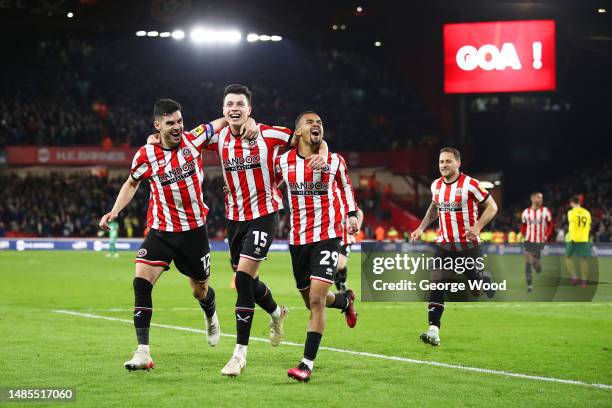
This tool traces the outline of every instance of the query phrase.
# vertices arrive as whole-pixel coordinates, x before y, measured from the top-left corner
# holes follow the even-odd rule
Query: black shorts
[[[351,243],[345,245],[341,245],[339,253],[342,255],[343,255],[348,258],[350,256],[351,250]]]
[[[545,243],[524,242],[524,251],[531,254],[538,259],[541,257],[541,252],[544,247]]]
[[[313,279],[333,284],[337,269],[340,246],[340,238],[334,238],[309,244],[301,245],[290,245],[290,252],[292,260],[293,271],[296,285],[299,290],[306,290],[310,285],[310,280]]]
[[[228,220],[227,227],[231,261],[234,266],[238,265],[240,257],[244,257],[252,260],[259,261],[267,259],[267,254],[275,236],[278,223],[278,213],[273,213],[253,220],[245,221],[238,221]]]
[[[478,275],[484,270],[484,257],[479,247],[459,251],[447,250],[441,247],[438,247],[434,255],[435,266],[433,270],[442,270],[465,275],[467,279],[477,279]],[[443,268],[437,268],[441,264]]]
[[[181,232],[169,232],[150,229],[137,254],[136,263],[143,263],[149,265],[164,267],[164,270],[168,270],[171,262],[174,261],[176,267],[183,274],[199,282],[207,281],[210,275],[210,249],[206,225],[200,227],[192,230]]]

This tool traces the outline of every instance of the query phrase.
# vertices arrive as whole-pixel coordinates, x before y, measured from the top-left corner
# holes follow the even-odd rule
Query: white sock
[[[236,356],[240,356],[246,359],[247,355],[247,350],[248,346],[246,345],[244,345],[236,344],[235,349],[233,354]]]
[[[147,353],[148,355],[150,352],[149,345],[147,345],[139,344],[137,350],[139,351],[143,351]]]
[[[437,333],[439,332],[439,328],[438,327],[434,325],[430,325],[429,330],[431,331],[435,331],[433,332]]]
[[[277,305],[276,309],[270,314],[273,319],[278,319],[280,317],[281,313],[280,307]]]
[[[205,318],[209,321],[207,322],[212,322],[214,319],[217,313],[216,314],[216,310],[212,317],[209,318],[208,315],[207,317],[205,313]]]
[[[314,362],[314,361],[304,358],[300,361],[305,364],[306,364],[311,371],[313,370]]]

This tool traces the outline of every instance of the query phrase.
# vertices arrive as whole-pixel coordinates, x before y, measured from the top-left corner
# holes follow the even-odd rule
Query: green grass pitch
[[[109,259],[99,252],[1,252],[0,257],[0,387],[71,387],[76,389],[76,401],[50,405],[72,407],[188,407],[255,407],[328,406],[333,407],[442,406],[583,407],[612,406],[612,387],[597,387],[588,384],[612,385],[612,303],[540,303],[448,304],[443,318],[440,347],[433,348],[418,341],[418,335],[426,326],[426,306],[421,303],[356,303],[360,321],[355,329],[346,328],[342,314],[328,309],[328,323],[321,346],[375,354],[380,356],[320,350],[311,382],[303,385],[287,378],[286,370],[300,361],[302,346],[281,344],[277,349],[262,341],[251,341],[246,371],[238,378],[223,378],[219,372],[231,355],[235,339],[226,335],[215,349],[207,345],[203,334],[164,327],[151,327],[151,351],[157,367],[149,372],[128,372],[121,367],[135,348],[134,330],[130,323],[55,313],[59,309],[131,321],[133,262],[132,253],[121,253],[120,259]],[[173,268],[162,276],[153,292],[153,323],[196,329],[203,329],[202,312],[191,295],[187,279]],[[290,307],[285,340],[301,344],[304,340],[308,315],[294,286],[288,253],[275,253],[263,265],[259,275],[271,288],[277,301]],[[222,331],[230,335],[235,332],[233,312],[235,293],[229,287],[231,277],[226,253],[213,253],[211,285],[215,288]],[[443,363],[557,379],[578,381],[585,384],[560,383],[420,363],[414,360]],[[257,310],[251,336],[268,338],[268,316],[262,310]],[[359,253],[350,258],[349,283],[359,292]],[[517,273],[522,274],[522,261],[517,257]],[[0,406],[18,406],[5,400]],[[383,359],[380,355],[409,359]]]

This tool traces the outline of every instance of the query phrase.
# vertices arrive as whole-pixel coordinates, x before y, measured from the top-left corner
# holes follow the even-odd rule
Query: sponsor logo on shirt
[[[256,155],[251,155],[244,157],[237,157],[233,158],[223,159],[223,166],[225,171],[241,171],[258,168],[261,168],[260,157],[259,153]]]

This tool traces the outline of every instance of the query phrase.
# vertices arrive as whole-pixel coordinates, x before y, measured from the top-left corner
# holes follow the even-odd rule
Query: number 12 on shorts
[[[265,247],[267,243],[267,238],[268,234],[266,232],[260,231],[253,231],[254,238],[254,242],[255,246]]]

